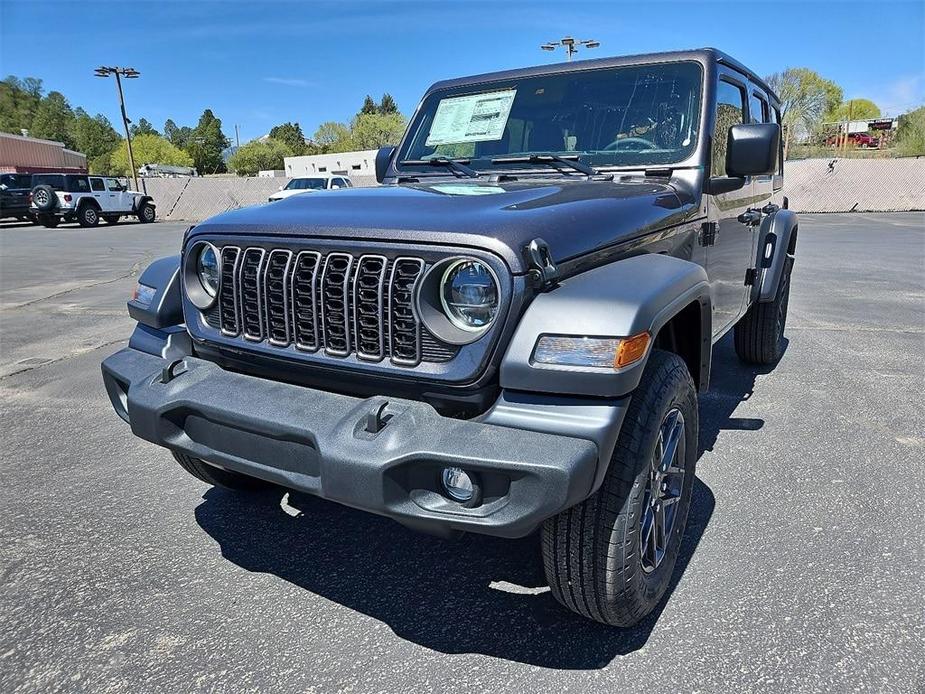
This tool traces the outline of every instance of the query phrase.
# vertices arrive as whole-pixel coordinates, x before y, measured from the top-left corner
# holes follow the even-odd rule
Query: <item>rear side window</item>
[[[91,191],[88,178],[84,176],[78,176],[70,175],[66,177],[67,192],[73,192],[78,193]]]
[[[725,163],[728,131],[734,125],[744,123],[745,105],[745,91],[740,87],[724,80],[720,80],[717,89],[716,115],[713,136],[711,168],[711,176],[726,176]]]
[[[750,98],[749,105],[749,115],[751,123],[770,123],[769,108],[766,100],[757,93],[753,93]]]
[[[23,189],[31,187],[31,174],[4,174],[0,176],[0,185],[6,186],[6,189],[15,189],[19,188]]]
[[[43,185],[47,185],[51,187],[56,191],[65,191],[65,185],[64,176],[60,174],[37,174],[33,176],[33,186]]]
[[[105,187],[104,183],[102,179],[92,178],[94,179],[90,179],[91,187],[92,191],[105,191]]]

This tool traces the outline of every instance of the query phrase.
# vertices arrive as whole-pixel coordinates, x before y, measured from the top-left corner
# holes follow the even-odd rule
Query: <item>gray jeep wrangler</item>
[[[715,49],[549,65],[441,82],[427,90],[400,145],[381,149],[375,163],[380,187],[326,191],[222,214],[188,229],[179,256],[158,260],[145,270],[127,309],[138,323],[127,347],[105,360],[101,367],[112,405],[137,436],[169,449],[187,472],[208,483],[242,491],[271,483],[393,518],[406,526],[448,536],[466,531],[515,539],[539,530],[546,574],[554,597],[573,611],[611,625],[630,626],[654,609],[667,590],[685,528],[698,454],[698,393],[709,386],[712,346],[730,329],[741,360],[770,365],[781,357],[798,222],[783,196],[778,97],[752,71]]]

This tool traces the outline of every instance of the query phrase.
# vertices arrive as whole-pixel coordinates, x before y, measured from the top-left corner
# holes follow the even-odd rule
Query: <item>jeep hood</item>
[[[435,244],[486,249],[501,255],[514,273],[526,272],[523,248],[537,236],[546,241],[556,262],[576,258],[683,221],[698,211],[696,200],[665,182],[641,178],[625,181],[571,180],[560,178],[497,183],[443,178],[436,182],[317,192],[311,195],[298,195],[276,202],[248,207],[218,215],[196,226],[191,235],[226,233],[287,237],[351,238],[367,240]]]

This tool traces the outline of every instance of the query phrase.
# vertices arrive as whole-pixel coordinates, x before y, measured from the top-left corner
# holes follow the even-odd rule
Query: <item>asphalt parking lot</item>
[[[271,493],[249,497],[209,488],[181,471],[166,452],[135,438],[112,411],[101,384],[99,361],[125,344],[132,325],[123,308],[140,269],[152,259],[177,252],[184,224],[47,229],[10,225],[0,228],[0,451],[0,692],[279,691],[291,692],[456,691],[548,692],[723,691],[923,691],[922,556],[925,348],[925,214],[805,215],[801,224],[784,358],[773,371],[740,366],[726,338],[716,348],[712,391],[701,399],[701,451],[692,514],[673,591],[658,613],[631,631],[609,629],[574,617],[556,605],[545,586],[536,537],[511,542],[473,536],[454,543],[413,534],[390,521],[314,499]]]

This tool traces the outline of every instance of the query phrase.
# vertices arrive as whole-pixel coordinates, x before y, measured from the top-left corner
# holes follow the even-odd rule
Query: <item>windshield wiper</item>
[[[599,174],[599,171],[589,165],[582,162],[575,156],[565,157],[555,154],[532,154],[530,155],[505,157],[495,158],[491,160],[491,164],[510,164],[517,163],[548,164],[554,166],[558,164],[564,165],[589,176]]]
[[[433,158],[413,160],[402,160],[398,162],[401,165],[413,165],[418,166],[422,165],[439,166],[443,166],[455,172],[468,177],[479,177],[478,172],[471,168],[456,160],[445,157],[433,157]]]

